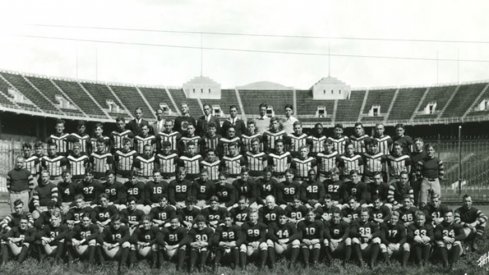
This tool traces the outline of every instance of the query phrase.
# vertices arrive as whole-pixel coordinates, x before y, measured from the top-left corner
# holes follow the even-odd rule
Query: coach
[[[16,165],[14,169],[8,172],[7,177],[7,188],[9,192],[9,200],[10,206],[12,211],[14,211],[14,202],[19,198],[23,203],[23,209],[28,212],[28,206],[30,198],[30,192],[34,187],[34,178],[28,170],[23,167],[25,162],[23,157],[16,157]]]
[[[149,122],[143,119],[143,112],[141,107],[139,107],[135,109],[135,113],[134,114],[135,118],[128,123],[127,128],[127,129],[132,131],[134,134],[135,136],[143,132],[141,130],[143,125],[148,125],[146,126],[150,127]]]
[[[417,172],[421,179],[421,185],[420,202],[422,207],[427,204],[429,193],[432,192],[440,197],[441,197],[441,190],[440,181],[443,180],[444,174],[444,165],[442,161],[435,157],[435,150],[433,146],[429,144],[425,145],[426,156],[420,160],[417,164]]]
[[[210,123],[214,123],[216,126],[217,133],[220,133],[220,123],[218,118],[212,115],[212,110],[210,105],[208,104],[204,104],[203,107],[204,115],[199,118],[197,122],[197,133],[200,137],[204,137],[207,133],[208,131],[208,127]]]

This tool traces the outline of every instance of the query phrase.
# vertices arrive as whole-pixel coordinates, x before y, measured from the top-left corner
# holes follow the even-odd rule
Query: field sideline
[[[299,263],[297,268],[288,269],[284,262],[278,262],[273,270],[267,268],[262,271],[258,271],[254,265],[249,264],[245,271],[238,270],[233,270],[226,267],[222,267],[215,273],[209,268],[207,272],[197,273],[192,274],[277,274],[283,275],[302,274],[324,274],[328,273],[333,274],[380,274],[384,275],[391,274],[415,274],[424,275],[431,274],[436,275],[447,274],[441,265],[430,265],[422,269],[416,267],[411,265],[406,268],[402,268],[398,262],[392,261],[391,266],[386,266],[382,262],[375,267],[372,271],[366,267],[362,269],[353,263],[343,268],[339,260],[335,260],[332,265],[328,267],[324,264],[305,270]],[[0,274],[30,274],[34,275],[69,274],[82,274],[101,275],[118,274],[117,269],[117,264],[114,262],[108,262],[103,266],[96,266],[89,268],[80,263],[75,263],[69,268],[65,265],[51,265],[50,261],[45,261],[39,264],[35,259],[29,259],[20,266],[16,263],[12,261],[0,268]],[[451,274],[489,274],[489,264],[484,267],[479,267],[477,261],[483,254],[489,252],[489,230],[486,230],[484,241],[480,246],[480,252],[476,253],[469,253],[460,258],[459,262],[454,266],[454,270]],[[146,262],[141,262],[130,270],[125,269],[121,274],[181,274],[187,272],[176,272],[174,264],[169,264],[160,270],[150,269]],[[9,211],[6,203],[0,204],[0,217],[3,217]],[[478,205],[477,207],[489,215],[489,205]],[[454,208],[454,204],[449,206]]]

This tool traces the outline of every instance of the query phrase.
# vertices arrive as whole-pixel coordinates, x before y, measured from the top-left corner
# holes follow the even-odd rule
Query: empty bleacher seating
[[[111,87],[116,94],[122,102],[128,109],[130,112],[134,112],[136,108],[142,108],[144,116],[148,118],[154,118],[154,114],[150,110],[139,93],[136,88],[127,86],[117,86],[111,85]]]
[[[394,96],[396,89],[382,89],[378,90],[369,90],[369,92],[367,98],[366,103],[363,110],[363,115],[368,115],[369,112],[372,107],[372,106],[379,105],[380,107],[380,112],[382,115],[387,113]]]
[[[426,88],[409,88],[407,89],[400,89],[397,96],[390,114],[388,118],[390,120],[409,120],[419,103],[422,97],[426,90]]]
[[[482,83],[477,84],[463,85],[460,86],[452,100],[448,105],[445,111],[442,115],[442,117],[461,117],[471,106],[474,101],[477,97],[482,91],[486,84]]]
[[[201,108],[198,103],[197,99],[195,99],[187,98],[183,90],[184,89],[169,89],[170,93],[175,101],[178,107],[180,108],[180,105],[184,102],[188,104],[189,108],[190,115],[196,118],[200,117],[203,113]]]
[[[257,90],[239,90],[242,103],[245,110],[246,115],[259,115],[259,106],[262,102],[272,106],[276,115],[284,115],[284,106],[287,104],[293,104],[293,90],[269,90],[265,91]]]
[[[431,87],[427,93],[425,98],[421,104],[414,119],[416,120],[423,119],[433,118],[433,119],[437,117],[439,112],[443,109],[447,102],[450,97],[451,93],[455,92],[457,86],[443,86],[439,87]],[[436,102],[436,111],[432,114],[424,114],[423,112],[426,106],[432,102]]]
[[[338,100],[336,115],[336,121],[339,122],[357,121],[364,98],[366,92],[362,90],[355,91],[351,91],[350,98],[345,100]]]
[[[297,110],[295,111],[296,115],[300,118],[300,117],[305,115],[312,116],[316,115],[317,107],[320,106],[324,106],[326,109],[326,116],[331,117],[334,112],[334,100],[314,100],[312,96],[312,91],[308,90],[297,90],[296,93]],[[293,104],[290,101],[289,104]]]
[[[238,113],[241,113],[238,100],[236,96],[236,94],[235,90],[224,89],[222,90],[221,91],[221,99],[203,99],[201,100],[202,104],[208,104],[212,106],[213,105],[219,105],[223,113],[227,115],[229,114],[229,106],[234,105],[238,107]]]
[[[55,112],[59,110],[51,103],[47,100],[36,90],[20,75],[13,74],[7,73],[2,73],[2,77],[3,76],[20,92],[33,103],[43,110],[49,112]],[[31,109],[34,106],[28,105]]]
[[[107,118],[105,114],[87,94],[80,86],[77,82],[74,82],[62,80],[55,80],[56,84],[84,111],[87,115]]]
[[[123,110],[124,110],[122,104],[118,99],[114,97],[109,89],[106,85],[90,83],[81,83],[84,87],[93,97],[99,104],[102,108],[107,109],[110,107],[107,104],[107,100],[111,100],[112,101]],[[109,112],[113,118],[118,116],[118,114],[114,114]]]
[[[160,104],[163,103],[167,104],[168,108],[170,109],[172,113],[176,113],[176,111],[174,107],[170,98],[169,98],[167,93],[165,89],[159,88],[140,88],[140,89],[142,93],[146,98],[149,103],[155,111],[160,108]]]

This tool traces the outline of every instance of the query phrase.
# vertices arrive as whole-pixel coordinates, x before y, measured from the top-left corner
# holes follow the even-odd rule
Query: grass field
[[[288,269],[285,263],[279,261],[273,270],[267,269],[260,271],[253,265],[248,265],[247,270],[234,270],[224,267],[220,268],[217,272],[208,271],[194,274],[276,274],[284,275],[301,274],[372,274],[370,275],[379,274],[385,275],[392,274],[417,274],[421,275],[430,274],[448,274],[440,265],[430,265],[422,269],[416,267],[411,265],[406,268],[402,268],[399,263],[392,261],[392,266],[387,266],[381,263],[375,268],[371,270],[366,267],[362,269],[352,263],[344,268],[339,260],[335,260],[331,266],[327,266],[323,264],[317,266],[306,270],[301,267],[297,268]],[[54,274],[83,274],[100,275],[117,274],[117,266],[115,262],[108,262],[103,266],[97,266],[89,268],[80,263],[75,263],[69,268],[65,265],[52,265],[47,261],[39,263],[33,259],[29,259],[21,265],[11,261],[0,268],[0,274],[31,274],[35,275]],[[489,252],[489,233],[487,231],[479,253],[469,253],[463,256],[459,261],[451,274],[489,274],[489,265],[483,267],[479,267],[477,261],[484,253]],[[130,270],[124,270],[122,274],[181,274],[185,272],[176,272],[174,264],[167,263],[161,270],[150,269],[146,262],[141,262]],[[0,204],[0,216],[3,216],[8,210],[5,204]],[[489,215],[489,205],[480,205],[479,208]]]

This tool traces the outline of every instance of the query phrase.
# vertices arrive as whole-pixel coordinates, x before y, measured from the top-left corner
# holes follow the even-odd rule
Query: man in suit
[[[128,123],[127,128],[127,129],[132,131],[135,135],[142,134],[141,129],[143,125],[148,125],[146,126],[150,127],[149,122],[143,119],[143,112],[141,107],[136,108],[134,115],[136,117]]]
[[[166,120],[164,118],[164,112],[161,108],[156,110],[157,121],[155,121],[152,125],[152,130],[155,136],[160,132],[162,132],[164,129],[164,125]]]
[[[217,133],[221,132],[220,131],[220,126],[219,119],[211,114],[212,112],[211,106],[209,104],[205,104],[203,105],[204,115],[199,118],[197,122],[197,135],[204,137],[208,130],[208,125],[213,122],[216,126]]]
[[[223,123],[221,130],[221,135],[223,136],[227,136],[227,131],[230,126],[234,126],[236,132],[236,136],[240,137],[242,133],[245,133],[246,129],[246,125],[243,120],[238,118],[237,116],[238,112],[238,109],[236,105],[232,105],[231,104],[229,114],[230,112],[230,118]]]

